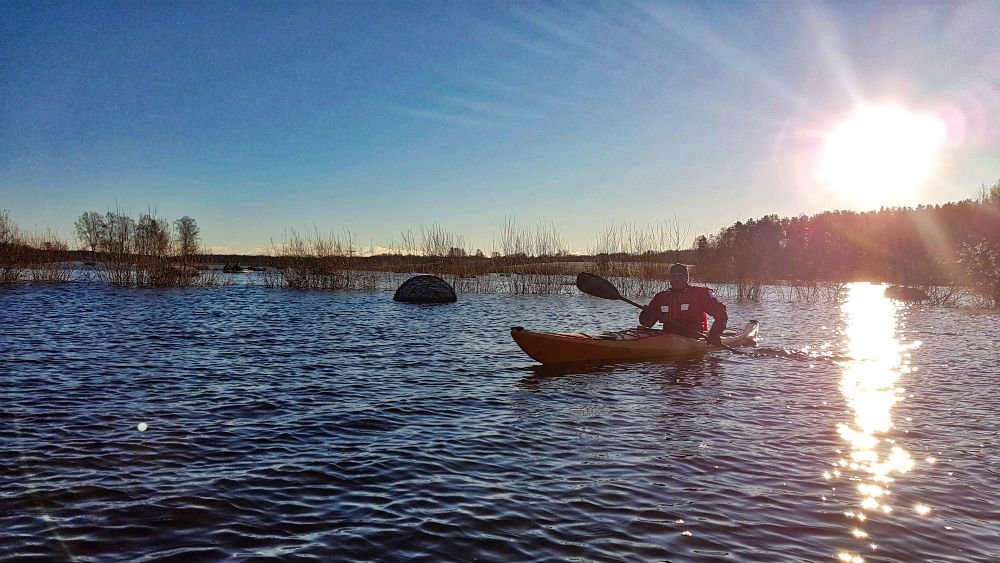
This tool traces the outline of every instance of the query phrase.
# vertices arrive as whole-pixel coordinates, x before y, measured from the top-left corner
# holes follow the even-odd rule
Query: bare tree
[[[976,202],[985,205],[996,205],[1000,206],[1000,179],[998,181],[988,188],[985,184],[981,185],[977,192]]]
[[[407,255],[414,255],[417,247],[414,235],[410,229],[401,233],[400,253]]]
[[[101,250],[121,255],[131,253],[134,240],[136,227],[135,222],[132,218],[119,212],[109,212],[105,213],[104,224],[105,228],[101,232],[100,242],[98,246]]]
[[[682,226],[681,222],[676,213],[671,218],[662,220],[659,226],[660,236],[665,246],[669,248],[673,253],[671,259],[675,262],[680,261],[680,254],[681,250],[687,247],[690,235],[691,225],[689,220],[686,226]]]
[[[464,253],[464,239],[459,235],[454,234],[435,222],[430,228],[421,227],[421,235],[422,239],[421,243],[423,256],[444,257],[453,255],[453,249],[462,249]]]
[[[136,226],[135,252],[140,255],[159,257],[166,256],[169,250],[170,240],[170,233],[169,224],[166,219],[156,218],[149,214],[142,214]]]
[[[9,245],[19,243],[19,230],[16,224],[11,220],[7,210],[0,210],[0,245]]]
[[[0,284],[8,284],[18,282],[25,270],[23,241],[18,227],[11,219],[6,210],[0,210]]]
[[[106,224],[102,215],[95,211],[87,211],[80,216],[76,221],[75,226],[77,237],[82,244],[88,247],[93,254],[100,244],[102,235],[106,228]]]
[[[177,249],[182,260],[186,262],[188,258],[198,253],[200,244],[200,230],[195,220],[188,216],[184,216],[174,222]]]

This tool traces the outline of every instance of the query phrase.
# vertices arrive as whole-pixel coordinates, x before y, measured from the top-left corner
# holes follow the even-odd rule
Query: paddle
[[[645,309],[645,307],[622,296],[617,288],[609,281],[597,275],[584,272],[582,272],[577,275],[576,285],[581,291],[590,295],[606,299],[623,301],[641,309]],[[704,334],[691,332],[681,325],[675,322],[668,320],[664,322],[675,328],[682,331],[680,334],[696,340],[707,340]],[[727,345],[719,343],[718,345],[736,354],[743,355],[747,353],[735,349]]]

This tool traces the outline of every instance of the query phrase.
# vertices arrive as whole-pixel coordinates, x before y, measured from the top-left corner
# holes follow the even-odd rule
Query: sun
[[[839,196],[859,206],[899,205],[915,203],[920,189],[930,174],[945,140],[945,124],[933,115],[916,113],[895,105],[859,108],[856,113],[827,134],[819,174],[821,180],[834,189]]]

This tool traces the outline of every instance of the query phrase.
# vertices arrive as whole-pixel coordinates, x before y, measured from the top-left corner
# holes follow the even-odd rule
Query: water
[[[124,290],[82,284],[0,288],[0,561],[647,561],[988,561],[1000,558],[997,350],[1000,325],[997,312],[893,305],[876,286],[857,285],[846,304],[730,303],[734,325],[754,317],[762,321],[762,346],[841,356],[850,360],[742,357],[724,351],[689,360],[540,369],[509,339],[508,327],[582,331],[628,328],[636,322],[633,307],[582,295],[544,296],[462,295],[458,304],[434,306],[397,305],[388,293],[301,292],[240,286],[181,290]]]

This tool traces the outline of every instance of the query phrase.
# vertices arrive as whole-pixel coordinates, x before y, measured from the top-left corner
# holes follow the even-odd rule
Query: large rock
[[[457,301],[457,296],[453,288],[445,281],[437,276],[427,275],[420,275],[409,279],[400,286],[395,293],[393,299],[400,302],[413,303],[449,303]]]
[[[929,300],[929,296],[923,289],[911,287],[899,286],[889,286],[884,292],[885,297],[896,300],[903,301],[924,301]]]

